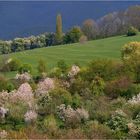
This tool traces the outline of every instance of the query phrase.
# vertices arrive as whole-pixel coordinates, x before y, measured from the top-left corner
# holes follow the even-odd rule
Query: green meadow
[[[110,37],[108,38],[90,41],[87,42],[83,44],[78,43],[72,44],[63,45],[48,47],[31,50],[30,50],[19,52],[9,54],[8,57],[12,58],[16,58],[20,60],[23,63],[28,63],[32,65],[33,67],[33,72],[35,75],[37,71],[36,69],[39,59],[42,59],[46,61],[46,63],[48,70],[56,66],[58,61],[63,59],[68,64],[78,63],[79,64],[82,66],[86,65],[89,61],[96,59],[113,59],[120,60],[121,58],[121,49],[123,46],[125,44],[132,41],[140,41],[140,34],[136,35],[138,36],[133,36],[129,37],[123,36]],[[5,73],[6,76],[11,77],[16,73],[11,72],[13,73]],[[3,56],[2,54],[0,57],[2,58]]]

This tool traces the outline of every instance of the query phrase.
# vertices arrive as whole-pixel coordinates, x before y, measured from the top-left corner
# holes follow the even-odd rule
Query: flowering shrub
[[[74,128],[78,126],[79,125],[81,121],[79,116],[78,116],[76,111],[74,110],[72,110],[74,109],[70,107],[72,106],[67,106],[67,107],[63,104],[59,106],[58,109],[58,115],[60,119],[64,122],[65,122],[66,127],[70,127]]]
[[[139,104],[140,102],[140,92],[139,94],[135,96],[127,102],[131,104],[133,105],[135,104]]]
[[[77,110],[76,111],[79,116],[81,120],[88,120],[89,116],[88,111],[84,110],[86,109],[81,108],[77,108]]]
[[[0,118],[3,118],[1,119],[5,118],[5,116],[8,112],[10,110],[6,109],[8,108],[0,107]]]
[[[25,82],[27,82],[31,80],[31,75],[28,73],[27,72],[20,74],[16,74],[16,75],[15,79]]]
[[[0,93],[0,104],[2,105],[6,103],[7,102],[15,103],[19,101],[25,102],[29,104],[31,104],[34,98],[32,91],[32,90],[31,86],[27,83],[25,83],[21,85],[18,89],[19,90],[14,90],[8,93],[9,92],[4,91]]]
[[[68,76],[72,78],[73,77],[78,74],[79,71],[80,73],[80,68],[78,66],[74,65],[70,68],[72,69],[69,71]]]
[[[61,87],[68,88],[70,87],[70,83],[67,81],[62,81],[61,85],[63,86]]]
[[[128,125],[129,133],[129,134],[133,136],[137,135],[138,132],[137,129],[136,125],[132,122],[131,122],[126,125]]]
[[[25,83],[23,84],[19,87],[17,91],[16,90],[14,94],[13,92],[11,97],[13,101],[21,100],[25,102],[29,102],[27,103],[32,102],[33,98],[32,88],[31,87],[28,83]]]
[[[127,124],[128,122],[126,114],[121,110],[117,110],[116,109],[115,114],[112,115],[110,120],[108,121],[107,125],[113,130],[117,131],[128,132],[128,125]]]
[[[51,108],[49,106],[52,100],[52,99],[48,93],[44,94],[42,96],[38,97],[37,102],[37,110],[39,114],[44,114],[48,113],[48,110],[51,111]]]
[[[37,86],[36,94],[38,95],[42,94],[47,93],[52,89],[54,89],[54,83],[53,79],[49,78],[47,78],[44,80],[39,82]]]
[[[2,105],[6,103],[9,99],[10,98],[10,94],[6,91],[2,91],[1,93],[0,91],[0,105]]]
[[[140,128],[140,112],[139,112],[136,117],[134,121],[135,123],[135,124],[139,125]]]
[[[0,132],[0,139],[5,139],[7,137],[8,133],[4,130],[3,130],[1,131]]]
[[[130,122],[128,123],[129,133],[130,135],[134,136],[139,139],[140,135],[140,113],[138,113],[134,119]]]
[[[8,133],[8,137],[17,138],[34,138],[38,135],[38,138],[67,138],[84,138],[91,139],[95,138],[100,139],[131,138],[135,138],[139,139],[140,135],[140,105],[139,107],[140,100],[139,85],[133,81],[125,70],[125,76],[120,72],[124,68],[119,68],[124,64],[118,65],[108,61],[96,61],[84,69],[83,70],[74,64],[68,73],[68,66],[67,68],[63,62],[59,63],[59,72],[55,75],[50,75],[56,79],[45,77],[47,76],[34,76],[31,81],[31,77],[30,74],[26,72],[16,75],[16,79],[6,79],[6,83],[12,83],[16,88],[5,88],[3,82],[1,85],[2,92],[0,92],[0,130],[6,129]],[[125,109],[125,113],[121,111]],[[41,130],[41,133],[37,132]]]
[[[35,121],[37,118],[37,113],[35,111],[31,110],[29,110],[29,112],[28,110],[24,116],[24,119],[26,123],[30,123]]]
[[[57,107],[58,111],[58,113],[57,111],[58,115],[62,121],[64,121],[68,127],[69,126],[75,127],[82,121],[86,121],[89,117],[89,115],[87,111],[83,109],[77,108],[79,109],[74,110],[69,104],[66,108],[65,104],[61,104],[61,105]]]

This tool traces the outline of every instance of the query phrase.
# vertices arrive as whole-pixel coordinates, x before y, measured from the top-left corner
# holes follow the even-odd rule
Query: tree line
[[[132,6],[127,9],[123,11],[116,12],[110,13],[99,19],[98,20],[88,19],[83,22],[81,26],[75,26],[70,29],[65,33],[63,33],[62,19],[61,14],[58,14],[56,20],[56,32],[45,33],[37,36],[32,36],[24,38],[16,38],[12,40],[6,41],[0,40],[0,53],[3,54],[7,54],[13,52],[21,51],[31,49],[45,47],[63,44],[75,43],[80,41],[82,43],[88,40],[92,40],[102,38],[118,35],[126,34],[127,32],[127,35],[135,35],[138,29],[139,31],[140,29],[140,6],[136,5],[138,6]]]

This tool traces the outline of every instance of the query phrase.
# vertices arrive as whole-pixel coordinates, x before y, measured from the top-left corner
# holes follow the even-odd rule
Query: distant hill
[[[68,28],[69,28],[74,25],[80,25],[84,20],[89,18],[96,19],[97,19],[111,12],[116,11],[123,10],[130,6],[138,4],[140,4],[140,1],[122,1],[124,2],[116,1],[99,1],[101,2],[93,1],[75,1],[77,2],[72,1],[66,2],[62,1],[57,2],[55,1],[51,2],[39,1],[34,2],[20,1],[16,1],[12,2],[8,1],[0,1],[0,39],[12,39],[16,37],[23,37],[33,35],[31,34],[36,35],[44,32],[55,31],[55,20],[57,13],[61,12],[63,19],[63,28],[65,32]]]

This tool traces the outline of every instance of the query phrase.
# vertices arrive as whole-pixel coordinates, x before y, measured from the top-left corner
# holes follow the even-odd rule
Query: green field
[[[88,42],[84,44],[79,44],[79,43],[64,45],[50,47],[46,48],[42,48],[31,50],[14,53],[10,54],[9,57],[16,58],[17,58],[23,63],[28,63],[32,65],[34,69],[34,73],[36,73],[36,69],[37,65],[39,59],[44,59],[46,62],[48,69],[50,69],[56,65],[58,61],[63,59],[64,60],[69,64],[78,63],[81,65],[85,65],[86,64],[90,61],[94,59],[100,58],[104,58],[115,59],[120,60],[121,56],[121,52],[120,52],[123,45],[129,42],[134,41],[140,41],[140,33],[139,35],[131,37],[121,36],[113,37],[102,39],[91,41]],[[8,73],[8,75],[6,74],[8,76],[12,74],[10,73]]]

